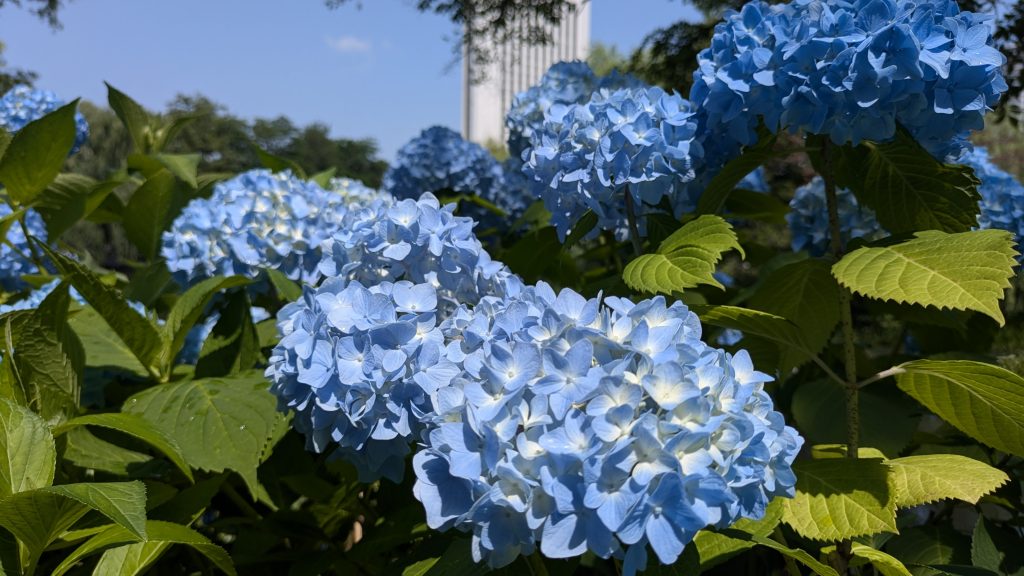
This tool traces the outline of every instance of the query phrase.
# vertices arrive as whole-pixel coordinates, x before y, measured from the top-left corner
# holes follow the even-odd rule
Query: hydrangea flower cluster
[[[378,199],[382,199],[388,201],[393,200],[392,195],[387,192],[374,189],[369,187],[359,180],[347,178],[332,178],[329,183],[328,191],[341,195],[347,205],[357,204],[362,205],[367,205]]]
[[[563,240],[582,215],[589,210],[598,215],[598,228],[616,231],[621,238],[627,234],[627,200],[632,202],[643,235],[643,215],[654,210],[664,199],[668,200],[677,215],[693,207],[691,199],[684,193],[686,184],[695,178],[695,164],[702,156],[702,147],[694,141],[697,126],[692,105],[676,93],[667,93],[657,87],[598,92],[585,104],[565,106],[557,105],[548,109],[543,127],[533,133],[524,170],[533,183],[534,195],[541,198],[552,215],[552,223]]]
[[[517,205],[506,198],[502,167],[492,155],[478,144],[464,140],[457,132],[443,126],[435,126],[425,130],[398,150],[395,164],[389,168],[384,177],[384,189],[399,199],[416,199],[426,192],[434,194],[463,194],[469,196],[476,196],[493,204],[507,214],[514,215]],[[480,206],[466,205],[468,214],[485,221],[488,213]]]
[[[0,242],[0,287],[5,291],[12,292],[24,289],[26,285],[22,278],[23,275],[40,273],[39,269],[30,258],[31,250],[21,225],[15,223],[8,229],[5,242]],[[47,233],[44,221],[40,215],[33,210],[28,210],[25,215],[25,223],[30,235],[42,241],[47,241]],[[12,214],[12,210],[7,203],[0,201],[0,220]]]
[[[541,78],[538,84],[516,95],[506,116],[505,123],[509,133],[507,141],[510,157],[522,160],[524,151],[531,146],[530,142],[533,132],[542,128],[547,110],[554,105],[565,105],[580,104],[589,100],[592,94],[603,89],[608,90],[642,87],[642,83],[635,77],[615,71],[604,77],[597,76],[587,63],[580,61],[564,61],[553,64]]]
[[[700,53],[691,97],[706,113],[701,126],[708,128],[709,139],[746,145],[756,140],[756,126],[761,119],[773,130],[784,129],[829,135],[836,144],[857,143],[863,140],[884,141],[894,136],[897,124],[904,126],[938,159],[953,160],[971,146],[965,136],[983,126],[983,116],[1008,88],[1000,70],[1006,58],[994,48],[989,16],[960,11],[954,0],[826,0],[819,2],[796,1],[776,6],[756,0],[729,14],[716,27],[711,46]]]
[[[503,264],[493,261],[473,232],[474,220],[454,215],[455,204],[442,207],[436,198],[428,192],[418,200],[406,199],[392,203],[378,200],[367,206],[352,207],[332,237],[323,243],[319,272],[326,277],[341,277],[371,286],[383,281],[397,282],[404,280],[418,284],[427,283],[437,288],[441,313],[448,313],[460,304],[474,304],[484,295],[508,290],[513,284],[511,274]]]
[[[163,235],[161,253],[176,281],[185,288],[214,275],[243,275],[255,279],[263,268],[277,269],[293,280],[309,281],[316,278],[316,269],[320,259],[320,244],[336,230],[347,213],[345,197],[327,192],[313,183],[304,181],[287,172],[275,174],[263,169],[249,171],[216,185],[210,198],[192,200]]]
[[[746,351],[732,355],[702,343],[699,319],[680,302],[668,305],[662,296],[635,304],[623,298],[587,299],[568,289],[557,294],[544,283],[523,289],[516,298],[486,298],[472,310],[461,309],[450,319],[448,358],[464,368],[450,384],[431,393],[433,409],[424,448],[414,456],[415,495],[424,505],[431,528],[471,530],[473,558],[499,568],[539,548],[549,558],[567,558],[589,551],[601,557],[624,556],[626,574],[645,567],[648,543],[663,564],[673,563],[700,528],[729,525],[741,517],[760,518],[773,495],[792,495],[795,479],[790,466],[803,442],[794,429],[787,427],[762,386],[772,378],[754,370]]]
[[[29,123],[55,111],[67,103],[50,91],[34,89],[26,85],[17,85],[11,89],[0,98],[0,127],[11,133],[17,132]],[[76,129],[76,136],[70,153],[75,154],[88,138],[89,132],[88,124],[81,112],[75,114]]]
[[[978,221],[979,228],[984,229],[992,228],[1006,230],[1014,234],[1018,240],[1024,237],[1024,186],[1015,178],[991,162],[986,148],[978,147],[960,159],[960,163],[973,167],[976,176],[982,181],[978,190],[982,198],[980,205],[981,209]]]
[[[785,215],[792,235],[791,246],[794,251],[807,250],[812,256],[821,256],[830,250],[830,230],[824,181],[819,175],[808,183],[797,188],[790,203],[791,211]],[[873,211],[869,208],[860,206],[856,197],[849,189],[839,188],[836,192],[837,196],[839,221],[844,245],[854,238],[861,238],[868,241],[880,238],[886,234],[879,224]]]

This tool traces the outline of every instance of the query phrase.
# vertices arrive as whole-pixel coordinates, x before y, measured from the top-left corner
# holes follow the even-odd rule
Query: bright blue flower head
[[[27,124],[55,111],[67,103],[50,91],[33,89],[25,85],[19,85],[12,88],[0,98],[0,127],[10,133],[18,132]],[[89,126],[82,113],[76,113],[75,117],[76,127],[76,137],[70,153],[75,154],[89,137]]]
[[[542,197],[562,240],[588,209],[598,215],[598,228],[615,231],[624,238],[627,229],[626,194],[630,195],[643,232],[643,215],[656,210],[666,198],[676,215],[693,207],[691,199],[684,193],[685,185],[695,178],[695,164],[703,155],[702,147],[695,142],[696,122],[692,105],[675,93],[667,93],[659,88],[636,88],[595,93],[587,103],[568,106],[555,105],[549,108],[542,128],[533,132],[530,149],[526,153],[525,172],[532,181],[535,196]]]
[[[830,250],[830,233],[824,181],[821,177],[815,177],[812,181],[798,188],[790,204],[791,211],[786,215],[792,237],[791,244],[794,251],[806,250],[814,256],[821,256]],[[844,247],[852,238],[860,238],[870,241],[886,235],[878,222],[873,211],[869,208],[860,206],[854,194],[847,189],[837,189],[838,212]]]
[[[544,283],[509,298],[487,297],[474,308],[458,310],[447,323],[448,359],[462,366],[462,373],[430,394],[433,413],[423,417],[429,423],[424,446],[412,459],[417,479],[413,492],[424,505],[431,528],[471,531],[473,558],[499,568],[539,548],[546,557],[567,558],[589,551],[600,557],[624,556],[627,574],[643,568],[648,544],[663,564],[673,563],[698,530],[710,526],[726,527],[742,517],[761,518],[771,497],[792,494],[795,480],[790,466],[803,441],[775,410],[762,385],[772,379],[754,370],[746,351],[732,355],[702,343],[699,319],[681,303],[669,305],[661,296],[637,304],[621,298],[587,299],[568,289],[557,294]]]
[[[982,128],[984,115],[1008,88],[999,69],[1006,59],[994,48],[989,17],[961,11],[953,0],[831,0],[772,5],[756,0],[729,14],[717,25],[710,47],[700,53],[691,98],[707,114],[702,126],[744,146],[756,140],[756,126],[762,119],[771,130],[782,129],[827,135],[837,144],[889,140],[899,123],[939,160],[956,159],[970,144],[965,140],[970,131]]]
[[[1024,188],[1018,180],[992,163],[985,148],[979,147],[962,157],[959,162],[973,168],[977,177],[982,181],[978,191],[982,197],[980,204],[981,210],[978,221],[979,228],[984,229],[992,228],[1006,230],[1014,234],[1019,242],[1024,236]]]
[[[0,288],[11,293],[27,287],[21,276],[28,274],[38,274],[40,271],[30,258],[31,248],[20,224],[14,222],[7,231],[6,242],[0,242]],[[44,242],[48,239],[45,224],[40,215],[33,210],[28,210],[25,215],[25,222],[30,235]],[[0,201],[0,220],[13,212],[7,203]]]
[[[376,190],[367,186],[362,182],[358,180],[347,178],[331,178],[329,185],[329,191],[340,195],[343,197],[345,204],[351,206],[352,204],[367,205],[378,199],[389,201],[394,199],[388,192]]]
[[[456,131],[440,126],[434,126],[426,130],[399,149],[395,162],[384,175],[384,189],[398,199],[417,199],[423,194],[476,196],[496,206],[508,215],[513,216],[518,207],[518,200],[506,198],[501,165],[489,152],[477,144],[463,139]],[[468,214],[481,221],[487,221],[488,212],[484,208],[467,203]]]
[[[176,281],[185,288],[214,275],[241,275],[256,278],[262,268],[277,269],[293,280],[309,281],[317,277],[316,269],[321,257],[320,246],[338,227],[347,213],[345,197],[327,192],[315,184],[301,180],[287,172],[274,174],[267,170],[252,170],[216,185],[210,199],[193,199],[163,235],[161,252]]]

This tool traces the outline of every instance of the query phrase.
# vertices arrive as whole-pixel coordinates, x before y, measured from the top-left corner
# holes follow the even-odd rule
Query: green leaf
[[[200,161],[200,154],[157,154],[156,159],[162,164],[176,177],[187,184],[193,189],[197,189],[199,186],[197,179],[197,174]]]
[[[0,160],[0,181],[6,189],[10,199],[19,204],[30,203],[56,178],[72,147],[76,136],[75,116],[78,99],[41,118],[29,123],[16,133]]]
[[[727,529],[720,532],[724,535],[739,540],[747,540],[761,546],[769,548],[776,551],[785,556],[802,563],[820,576],[839,576],[837,572],[832,568],[818,561],[805,551],[798,549],[792,549],[767,537],[752,535],[742,531],[731,529]]]
[[[302,179],[306,178],[305,172],[302,169],[296,162],[273,154],[255,145],[253,145],[260,163],[263,167],[268,169],[275,173],[281,172],[289,170],[296,176]]]
[[[108,93],[108,102],[111,108],[122,122],[129,134],[137,152],[148,153],[152,147],[151,118],[144,108],[132,99],[107,83]]]
[[[878,571],[883,576],[913,576],[907,568],[902,562],[890,555],[878,550],[854,541],[851,545],[851,552],[854,557],[863,559],[871,563]]]
[[[302,297],[302,288],[298,283],[288,278],[280,270],[269,268],[264,269],[271,283],[278,295],[279,299],[290,302],[295,301]]]
[[[80,341],[67,325],[67,313],[70,300],[68,284],[63,282],[48,295],[37,309],[31,311],[19,325],[14,335],[13,365],[28,403],[47,421],[60,420],[75,412],[79,402],[82,374],[84,367],[84,353]]]
[[[33,207],[40,214],[46,225],[48,238],[54,239],[58,238],[73,225],[86,216],[87,202],[90,196],[99,184],[95,180],[86,176],[77,174],[60,174],[36,199]]]
[[[128,347],[143,366],[152,374],[159,374],[156,361],[163,347],[163,341],[160,333],[152,323],[132,309],[116,291],[102,282],[96,275],[79,263],[40,244],[61,273],[70,281],[82,296],[100,315]]]
[[[772,195],[756,191],[740,189],[734,189],[729,196],[724,209],[731,217],[761,221],[782,226],[786,224],[785,217],[789,210],[789,206]]]
[[[776,154],[773,149],[777,140],[776,135],[766,135],[764,131],[756,144],[745,149],[740,156],[732,160],[712,179],[698,201],[697,214],[714,214],[721,210],[730,194],[745,177]]]
[[[132,351],[109,326],[103,318],[91,307],[86,307],[74,314],[68,321],[70,327],[78,337],[82,344],[85,352],[85,365],[90,367],[122,370],[140,377],[148,377],[148,372],[135,356]]]
[[[82,426],[93,426],[111,429],[134,437],[148,444],[166,456],[189,480],[193,481],[191,470],[187,464],[174,438],[169,436],[142,417],[134,414],[120,413],[108,413],[104,414],[94,414],[77,417],[53,429],[54,436],[58,436],[72,429]]]
[[[112,526],[92,537],[64,559],[53,572],[53,576],[61,576],[66,573],[84,558],[101,551],[106,551],[95,574],[117,574],[122,575],[142,573],[149,564],[144,560],[155,561],[168,546],[177,544],[189,546],[207,558],[221,571],[232,576],[236,573],[230,557],[222,548],[214,544],[204,536],[186,526],[169,522],[149,520],[144,523],[148,541],[139,544],[130,532],[119,526]]]
[[[183,346],[188,333],[198,320],[213,297],[220,291],[235,287],[242,286],[251,282],[247,278],[240,276],[232,276],[228,277],[216,276],[198,283],[186,291],[175,303],[171,309],[162,330],[162,338],[165,344],[161,357],[162,365],[169,367]]]
[[[124,448],[101,439],[91,433],[85,428],[77,428],[65,433],[65,446],[61,456],[63,461],[86,470],[96,470],[123,477],[140,478],[151,472],[155,474],[162,470],[159,466],[162,462],[147,454]]]
[[[195,370],[195,378],[202,378],[224,376],[253,368],[261,359],[259,336],[253,323],[251,312],[251,306],[247,293],[242,289],[230,295],[227,300],[227,305],[221,309],[219,318],[209,335],[203,343]]]
[[[783,521],[804,537],[821,541],[835,541],[884,532],[897,533],[895,518],[895,495],[885,463],[879,459],[845,459],[806,460],[795,463],[793,467],[797,478],[795,498],[784,501]]]
[[[587,210],[579,219],[567,235],[561,249],[566,250],[577,244],[591,232],[597,226],[599,219],[597,215],[591,210]]]
[[[177,183],[173,174],[166,170],[160,170],[147,178],[145,182],[134,191],[126,206],[122,223],[127,237],[148,258],[153,259],[160,247],[162,233],[169,223],[169,216],[176,201],[176,189]]]
[[[972,564],[976,567],[985,569],[1009,576],[1024,576],[1024,552],[1021,548],[1018,534],[1011,530],[999,528],[980,514],[973,532],[971,552]]]
[[[838,281],[851,290],[871,298],[960,310],[974,310],[990,316],[1002,326],[1005,322],[999,304],[1016,265],[1013,235],[1003,230],[990,229],[954,234],[933,231],[919,232],[914,239],[889,246],[860,248],[849,253],[833,266],[832,272]]]
[[[337,172],[337,167],[331,167],[326,170],[317,173],[309,177],[309,180],[325,189],[329,189],[331,179],[334,178]]]
[[[470,547],[470,542],[468,538],[455,538],[442,555],[436,560],[424,574],[428,576],[481,576],[490,572],[489,568],[484,564],[473,562]]]
[[[261,372],[251,372],[228,378],[214,378],[160,385],[135,395],[125,403],[125,411],[143,416],[167,435],[176,439],[186,460],[192,467],[215,472],[230,470],[240,473],[255,500],[258,490],[256,472],[265,451],[276,441],[275,428],[282,417],[276,410],[276,402]]]
[[[699,557],[701,570],[705,570],[722,563],[743,551],[754,547],[757,542],[729,537],[713,530],[699,530],[694,538],[693,544],[696,548]],[[780,498],[775,498],[768,506],[764,517],[759,520],[742,519],[733,524],[731,528],[759,537],[769,537],[782,519],[782,502]]]
[[[145,513],[145,488],[142,482],[133,482],[72,484],[46,487],[18,493],[0,500],[0,525],[15,535],[28,550],[30,559],[36,559],[42,551],[90,510],[95,510],[123,528],[137,541],[146,539]]]
[[[827,343],[840,319],[839,297],[840,289],[830,272],[829,264],[821,260],[807,259],[780,267],[768,275],[749,301],[750,307],[785,318],[795,324],[801,334],[801,341],[816,355]],[[787,374],[810,359],[807,354],[791,347],[781,349],[782,373]]]
[[[704,283],[724,289],[713,276],[717,264],[721,259],[724,252],[734,249],[744,253],[730,224],[718,216],[704,215],[687,223],[661,243],[656,253],[641,255],[628,264],[623,273],[623,280],[634,290],[672,294]]]
[[[905,529],[886,543],[885,551],[902,562],[916,576],[930,576],[941,573],[927,567],[939,565],[958,564],[969,562],[970,558],[969,542],[967,538],[948,525],[941,526],[927,526]]]
[[[892,142],[882,144],[866,142],[856,148],[843,147],[839,158],[838,185],[852,190],[860,202],[875,211],[879,224],[893,234],[926,230],[939,230],[947,232],[966,232],[976,226],[980,196],[977,191],[978,181],[971,169],[964,166],[946,165],[937,161],[908,134],[900,129]]]
[[[984,463],[962,456],[950,454],[938,454],[903,457],[886,461],[890,467],[896,493],[896,503],[898,507],[905,508],[947,499],[956,499],[975,504],[985,495],[990,493],[1010,480],[1005,473]]]
[[[722,328],[731,328],[739,330],[745,333],[768,339],[779,345],[780,350],[793,349],[809,357],[815,354],[804,341],[802,334],[795,324],[780,316],[756,310],[733,306],[719,306],[695,305],[690,308],[698,315],[703,323]]]
[[[0,398],[0,499],[21,492],[49,486],[53,482],[55,470],[56,452],[53,437],[45,422],[33,412],[6,399]]]
[[[901,365],[902,373],[895,375],[899,388],[923,404],[936,414],[969,436],[989,446],[1020,456],[1024,456],[1024,378],[1000,367],[979,362],[956,360],[918,360]]]

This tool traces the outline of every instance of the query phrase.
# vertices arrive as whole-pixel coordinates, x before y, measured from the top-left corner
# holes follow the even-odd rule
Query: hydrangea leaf
[[[295,301],[302,297],[302,288],[298,283],[290,279],[284,274],[276,269],[266,267],[265,271],[280,300],[285,301]]]
[[[718,305],[696,305],[691,308],[700,318],[703,323],[722,328],[729,328],[739,330],[747,334],[761,337],[776,343],[782,350],[791,349],[808,357],[812,356],[816,353],[807,345],[799,328],[792,322],[785,318],[771,313],[734,306]]]
[[[725,536],[744,541],[749,541],[776,551],[785,556],[801,563],[808,567],[816,574],[820,576],[839,576],[837,572],[832,568],[822,563],[805,551],[800,549],[793,549],[767,537],[750,534],[739,530],[731,529],[727,529],[722,531]]]
[[[136,151],[142,153],[148,153],[152,147],[152,135],[151,118],[145,109],[134,100],[107,83],[108,95],[108,104],[125,126],[135,146]]]
[[[894,140],[883,144],[866,142],[855,148],[843,148],[837,173],[839,186],[851,189],[861,203],[873,209],[880,224],[894,234],[926,230],[938,230],[948,232],[965,232],[976,226],[980,197],[977,188],[979,182],[969,167],[943,164],[936,160],[905,131],[899,129]]]
[[[63,461],[83,469],[105,472],[130,479],[134,474],[143,475],[148,472],[163,472],[166,470],[157,466],[165,465],[168,472],[170,467],[148,454],[125,448],[99,438],[83,427],[70,430],[65,435],[65,446],[62,456]]]
[[[275,399],[268,390],[266,381],[261,372],[248,372],[228,378],[208,378],[168,384],[148,389],[130,398],[124,405],[125,412],[139,415],[148,420],[165,434],[176,439],[187,462],[194,468],[215,472],[231,470],[240,474],[255,499],[259,491],[256,472],[265,451],[277,438],[277,426],[282,416],[277,412]]]
[[[1011,233],[1000,230],[982,230],[952,234],[935,231],[918,232],[914,239],[886,246],[860,248],[849,253],[833,266],[832,273],[840,283],[855,292],[871,298],[960,310],[973,310],[990,316],[1001,325],[1006,323],[998,304],[1014,272],[1016,253]]]
[[[1009,478],[1004,472],[976,460],[962,456],[950,454],[938,454],[903,457],[887,461],[894,480],[897,507],[906,508],[946,499],[956,499],[975,504],[984,496],[1007,482]]]
[[[815,355],[825,346],[840,319],[839,300],[839,286],[831,274],[827,262],[815,259],[807,259],[783,266],[771,272],[750,299],[749,305],[753,308],[774,314],[790,320],[801,332],[803,341]],[[783,373],[788,373],[810,359],[808,355],[787,347],[782,352],[781,364]]]
[[[633,289],[644,292],[673,294],[703,284],[724,288],[712,275],[724,252],[734,249],[744,253],[730,224],[720,217],[712,215],[703,215],[683,226],[663,241],[655,254],[645,254],[629,263],[623,273],[623,280]]]
[[[76,100],[28,124],[16,133],[0,159],[0,178],[11,200],[20,204],[32,202],[58,175],[75,141],[76,133],[76,124],[75,117],[78,100]]]
[[[0,526],[11,532],[28,550],[29,562],[33,563],[41,552],[90,510],[95,510],[123,528],[137,541],[146,539],[145,513],[146,491],[142,481],[70,484],[66,485],[45,487],[18,493],[0,500]]]
[[[902,372],[895,375],[899,388],[923,404],[936,414],[969,436],[989,446],[1020,456],[1024,456],[1024,378],[998,366],[973,361],[955,360],[918,360],[900,365]]]
[[[727,536],[715,531],[707,530],[701,530],[695,535],[693,544],[697,549],[701,569],[706,570],[723,562],[743,551],[754,547],[757,543],[750,540],[743,540]],[[777,498],[768,505],[764,518],[759,520],[741,519],[730,527],[757,537],[769,537],[782,519],[782,500]]]
[[[40,244],[42,248],[57,267],[59,272],[69,280],[82,296],[103,318],[151,375],[159,374],[156,361],[163,345],[162,337],[155,326],[147,319],[133,310],[119,294],[83,265]]]
[[[53,437],[45,422],[32,411],[9,400],[0,397],[0,498],[4,498],[13,494],[50,485],[53,481],[55,471],[56,451]]]
[[[865,560],[873,565],[882,576],[913,576],[908,569],[903,563],[894,557],[884,552],[858,542],[853,542],[851,546],[851,552],[853,557]]]
[[[232,276],[226,277],[216,276],[202,281],[196,284],[179,297],[171,309],[162,330],[162,339],[164,346],[161,356],[161,364],[168,367],[184,345],[187,334],[198,320],[213,297],[220,291],[248,284],[250,280],[241,276]]]
[[[918,567],[968,563],[970,559],[970,542],[965,536],[948,525],[940,526],[924,526],[905,529],[886,543],[885,548],[886,552],[901,561],[917,575],[926,574],[931,575],[936,573]]]
[[[177,178],[187,184],[193,189],[198,188],[197,175],[200,159],[200,154],[157,154],[156,158],[167,170]]]
[[[797,477],[796,494],[793,499],[784,501],[783,521],[804,537],[821,541],[835,541],[884,532],[898,532],[895,521],[896,499],[888,468],[882,459],[853,459],[844,458],[796,462],[793,468]]]
[[[53,429],[54,436],[59,436],[75,428],[83,426],[89,426],[106,428],[132,436],[148,444],[163,454],[191,481],[193,480],[191,470],[186,462],[176,441],[142,417],[134,414],[120,413],[107,413],[85,415],[73,419]]]
[[[1021,576],[1024,572],[1024,552],[1019,544],[1019,535],[1014,532],[1012,528],[997,526],[980,514],[972,535],[971,557],[972,563],[976,567],[990,570],[998,574],[1006,574],[1010,576]]]
[[[764,130],[757,143],[744,150],[743,154],[727,163],[723,169],[713,178],[702,194],[697,205],[697,214],[714,214],[719,212],[725,204],[729,196],[745,177],[775,155],[773,149],[777,140],[777,136],[768,134]]]
[[[143,184],[134,191],[125,208],[123,223],[125,233],[129,240],[138,247],[143,254],[151,258],[160,247],[162,232],[170,221],[168,217],[175,200],[177,183],[173,174],[166,170],[161,169],[148,177]]]
[[[195,370],[195,378],[224,376],[253,368],[262,358],[257,330],[253,322],[250,302],[246,292],[240,289],[228,296],[226,305],[220,310],[220,317],[202,344]]]
[[[145,523],[147,542],[138,542],[130,532],[119,526],[111,526],[93,536],[70,554],[54,569],[53,576],[62,576],[83,559],[93,554],[105,551],[94,573],[128,575],[140,574],[168,548],[172,545],[188,545],[208,559],[221,571],[231,576],[236,574],[232,560],[224,549],[214,544],[207,538],[189,527],[174,523],[156,520],[149,520]]]
[[[295,175],[300,178],[305,179],[305,174],[301,167],[295,162],[289,159],[277,156],[265,150],[258,146],[253,145],[261,166],[270,170],[275,173],[287,171],[291,171]]]
[[[91,307],[86,307],[78,312],[67,321],[82,343],[85,353],[85,365],[89,367],[123,370],[140,377],[148,376],[147,370],[134,355],[132,351],[109,326],[103,318]]]
[[[39,213],[46,225],[48,238],[58,238],[68,229],[87,215],[87,200],[99,184],[94,179],[78,174],[60,174],[56,178],[36,199],[33,207]]]

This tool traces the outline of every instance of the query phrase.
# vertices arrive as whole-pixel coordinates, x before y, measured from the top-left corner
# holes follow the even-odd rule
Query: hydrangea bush
[[[17,85],[0,97],[0,127],[10,133],[16,133],[29,123],[38,119],[64,106],[66,102],[50,91],[35,89],[25,85]],[[76,132],[71,153],[76,153],[88,138],[89,132],[88,124],[81,112],[75,114]]]

